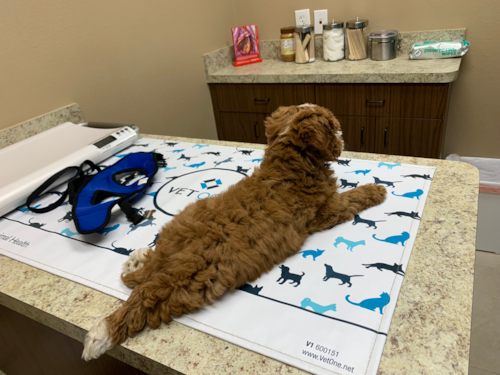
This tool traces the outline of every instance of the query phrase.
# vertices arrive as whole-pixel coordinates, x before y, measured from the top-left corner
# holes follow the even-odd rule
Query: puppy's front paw
[[[151,249],[147,248],[142,248],[137,250],[130,254],[128,260],[124,262],[122,267],[124,276],[125,275],[134,272],[138,270],[143,266],[144,262],[146,259],[145,254]]]
[[[372,202],[373,202],[373,205],[377,205],[383,202],[387,193],[386,188],[380,185],[374,184],[369,184],[359,187],[362,188],[364,193],[368,199]]]

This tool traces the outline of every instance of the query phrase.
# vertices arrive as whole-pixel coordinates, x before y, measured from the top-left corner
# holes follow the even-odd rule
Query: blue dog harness
[[[82,234],[87,234],[99,231],[109,223],[112,208],[118,204],[129,220],[135,225],[145,219],[129,204],[141,196],[144,191],[152,184],[152,179],[157,172],[159,167],[164,167],[166,163],[161,154],[137,152],[139,153],[131,153],[113,165],[103,170],[92,162],[87,160],[79,167],[69,167],[59,172],[50,178],[28,197],[27,205],[31,212],[42,213],[50,211],[61,205],[69,193],[69,202],[73,205],[72,212],[77,231]],[[43,208],[35,208],[30,205],[38,198],[56,181],[63,175],[76,170],[76,175],[68,182],[68,188],[57,201]],[[132,180],[136,179],[140,175],[140,179],[127,185]],[[89,166],[88,170],[84,171],[85,166]],[[88,174],[93,172],[97,170],[97,174]]]

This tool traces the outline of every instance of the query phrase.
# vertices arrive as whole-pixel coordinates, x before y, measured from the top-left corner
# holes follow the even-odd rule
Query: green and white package
[[[451,40],[447,41],[428,41],[413,45],[409,53],[409,59],[440,59],[445,58],[460,57],[466,54],[469,48],[469,42],[462,40]]]

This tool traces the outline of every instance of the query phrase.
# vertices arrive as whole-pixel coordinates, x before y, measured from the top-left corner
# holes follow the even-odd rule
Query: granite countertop
[[[302,64],[281,61],[279,41],[260,41],[262,62],[238,67],[233,67],[234,52],[231,46],[206,54],[204,60],[207,83],[358,83],[448,83],[457,80],[461,58],[426,60],[409,60],[408,52],[413,44],[425,40],[442,40],[465,39],[465,29],[454,29],[422,32],[400,32],[401,42],[401,47],[396,59],[385,61],[375,61],[368,59],[357,61],[342,60],[335,62],[327,62],[322,59],[323,49],[321,36],[315,38],[316,56],[316,61],[312,63]]]
[[[345,152],[342,157],[433,166],[437,168],[422,218],[418,234],[395,311],[378,374],[467,374],[469,353],[479,175],[475,167],[463,163],[441,160]],[[303,371],[172,321],[153,331],[148,329],[107,353],[148,373],[185,374],[304,374]],[[0,255],[0,303],[16,311],[80,341],[97,318],[115,310],[123,301],[79,284]],[[142,134],[145,137],[261,149],[263,145]],[[26,128],[20,127],[17,139],[25,137]],[[76,118],[84,118],[68,108],[63,109]]]

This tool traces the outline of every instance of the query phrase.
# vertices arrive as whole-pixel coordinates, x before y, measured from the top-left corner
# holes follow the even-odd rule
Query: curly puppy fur
[[[253,281],[299,251],[308,236],[352,219],[363,210],[382,202],[386,194],[385,188],[376,184],[365,185],[341,194],[337,192],[337,185],[329,163],[337,160],[344,148],[340,124],[328,109],[312,105],[280,107],[266,121],[267,148],[260,166],[253,173],[228,189],[225,193],[199,201],[188,206],[161,229],[155,251],[141,251],[141,267],[135,271],[121,275],[123,282],[134,290],[127,301],[113,313],[95,325],[86,337],[83,358],[87,360],[98,357],[108,349],[123,342],[129,336],[133,336],[147,325],[154,329],[164,322],[211,304],[226,292]]]

